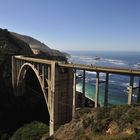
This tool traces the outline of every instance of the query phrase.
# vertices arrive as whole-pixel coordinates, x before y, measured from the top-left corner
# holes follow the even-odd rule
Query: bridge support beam
[[[133,88],[134,76],[131,75],[130,78],[130,83],[128,97],[128,105],[131,105],[132,104],[132,100]]]
[[[75,97],[74,98],[72,97],[72,93],[73,89],[72,90],[73,82],[73,72],[71,69],[65,68],[60,68],[56,62],[52,62],[51,65],[51,91],[49,94],[50,97],[48,97],[50,100],[49,104],[50,112],[49,110],[50,116],[50,135],[53,135],[56,130],[62,125],[71,121],[72,117],[72,112],[73,106],[75,106],[75,101],[74,103],[73,105],[72,101],[73,102],[73,98],[75,100]],[[74,73],[75,77],[74,79],[76,80],[76,73]],[[76,97],[76,89],[75,92],[74,97],[75,95]],[[75,87],[76,86],[76,82],[75,83]]]
[[[54,134],[55,126],[55,117],[54,119],[55,115],[55,63],[54,61],[51,65],[51,86],[50,84],[51,88],[51,94],[48,95],[52,96],[50,98],[51,102],[50,100],[50,109],[51,107],[50,112],[50,135],[53,135]]]
[[[16,88],[16,83],[17,81],[16,76],[17,78],[16,72],[17,74],[16,69],[16,65],[14,56],[12,56],[12,82],[13,90],[17,89]],[[15,94],[15,91],[14,92]]]
[[[108,87],[109,77],[109,73],[106,73],[106,77],[105,86],[105,93],[104,102],[104,106],[108,106]]]
[[[139,83],[138,92],[137,99],[137,103],[140,104],[140,76],[139,79]]]
[[[99,107],[98,106],[99,96],[99,72],[97,72],[96,77],[96,87],[95,100],[95,108]]]
[[[72,117],[75,117],[76,105],[76,69],[74,69],[74,73],[73,82],[73,106],[72,113]]]
[[[85,70],[83,70],[83,81],[82,94],[83,92],[82,97],[82,107],[85,107]]]

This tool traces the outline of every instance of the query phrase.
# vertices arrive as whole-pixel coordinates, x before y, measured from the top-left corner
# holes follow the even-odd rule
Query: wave
[[[96,75],[97,73],[93,71],[86,71],[87,74],[91,74]],[[100,78],[101,77],[105,77],[106,75],[106,73],[99,73]],[[113,74],[108,74],[111,76]]]
[[[109,62],[110,63],[117,65],[126,65],[127,63],[125,61],[116,59],[107,59],[105,58],[104,60]]]
[[[123,67],[129,67],[128,62],[124,60],[116,59],[105,58],[95,59],[97,57],[93,56],[72,56],[69,60],[74,63],[76,62],[77,63],[91,65],[91,64],[97,66],[107,66],[111,67],[109,66],[113,67],[111,66],[116,67],[118,66]]]
[[[91,74],[96,75],[97,73],[93,71],[86,71],[87,74]]]
[[[76,84],[76,91],[81,92],[82,92],[82,86],[80,84]]]
[[[130,83],[122,83],[121,85],[127,88],[129,88]],[[138,85],[138,83],[134,82],[133,85],[133,87],[137,87]]]
[[[114,84],[116,84],[116,81],[112,80],[109,80],[109,83]]]
[[[130,92],[126,89],[125,89],[122,91],[126,94],[128,94]],[[131,95],[136,98],[137,98],[137,95],[134,93]]]

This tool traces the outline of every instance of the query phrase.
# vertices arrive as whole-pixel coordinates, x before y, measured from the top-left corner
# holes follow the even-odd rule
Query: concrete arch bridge
[[[59,126],[68,122],[71,121],[72,117],[75,115],[75,111],[77,106],[76,81],[76,70],[82,70],[83,72],[82,78],[83,82],[82,93],[83,91],[81,103],[84,108],[85,104],[85,82],[86,76],[85,78],[86,71],[93,71],[97,73],[96,76],[96,84],[95,103],[95,107],[98,107],[99,101],[99,84],[105,84],[104,106],[108,106],[108,94],[109,74],[111,73],[116,74],[125,75],[130,77],[130,81],[128,97],[128,104],[132,104],[132,97],[133,91],[134,89],[138,88],[138,93],[137,102],[140,102],[140,81],[138,85],[138,87],[134,87],[133,85],[135,76],[140,77],[140,70],[126,69],[115,68],[105,67],[101,67],[77,64],[72,64],[55,61],[48,60],[28,57],[20,56],[13,56],[12,59],[12,82],[15,96],[21,96],[24,94],[25,86],[25,77],[29,69],[33,69],[32,70],[37,78],[41,88],[43,96],[45,100],[49,114],[50,118],[49,124],[50,126],[50,135],[54,134],[54,132]],[[100,72],[105,73],[106,73],[106,77],[104,81],[101,81],[99,76]]]

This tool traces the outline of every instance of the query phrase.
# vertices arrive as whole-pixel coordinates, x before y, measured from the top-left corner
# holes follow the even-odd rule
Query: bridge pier
[[[77,87],[76,86],[74,87],[73,88],[74,82],[74,80],[76,85],[76,74],[74,71],[75,75],[75,77],[73,80],[73,70],[66,68],[62,68],[58,67],[57,63],[53,63],[52,61],[51,68],[51,93],[50,118],[50,135],[54,134],[55,130],[56,130],[62,125],[72,120],[72,112],[74,116],[75,114],[74,108],[75,104],[75,101],[73,101],[75,98],[76,94],[76,90],[74,90],[72,89]],[[75,95],[74,93],[75,91]],[[72,110],[73,108],[73,112]]]
[[[132,100],[133,88],[134,76],[132,75],[131,74],[130,79],[129,91],[128,96],[128,105],[131,105],[132,104]]]
[[[104,102],[104,106],[108,106],[108,87],[109,77],[109,73],[106,73],[106,77],[105,86],[105,91]]]
[[[83,92],[82,97],[82,107],[85,107],[85,70],[83,70],[83,81],[82,94]]]
[[[75,117],[76,105],[76,69],[74,69],[74,73],[73,82],[73,104],[72,113],[72,117]]]
[[[16,81],[17,77],[16,66],[16,62],[14,58],[14,56],[12,56],[12,84],[14,92],[15,93],[16,93],[15,89],[16,91],[16,85],[17,79]]]
[[[97,108],[99,103],[98,104],[99,100],[99,72],[97,72],[96,77],[96,87],[95,100],[95,108]]]
[[[139,105],[140,103],[140,76],[139,78],[139,82],[138,89],[137,102]]]
[[[55,127],[56,127],[55,124],[56,123],[55,116],[55,112],[56,114],[55,109],[57,111],[55,108],[55,104],[58,104],[54,102],[56,101],[57,103],[57,100],[55,100],[55,95],[56,97],[55,92],[55,78],[56,72],[55,71],[56,67],[55,69],[55,63],[52,63],[51,66],[51,86],[50,84],[51,88],[50,86],[51,90],[50,92],[52,93],[49,93],[50,99],[50,112],[49,110],[50,116],[50,135],[53,135],[55,130],[56,130]]]

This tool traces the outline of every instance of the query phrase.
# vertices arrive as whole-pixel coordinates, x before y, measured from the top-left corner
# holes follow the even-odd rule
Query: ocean
[[[70,62],[75,63],[92,65],[99,66],[104,66],[121,68],[140,69],[140,67],[137,65],[140,64],[140,52],[117,52],[89,51],[67,51],[71,56],[69,59]],[[127,104],[128,95],[128,91],[130,78],[129,76],[125,76],[113,74],[109,74],[109,105],[116,105],[123,104]],[[94,72],[86,71],[86,78],[85,82],[86,82],[85,88],[86,92],[86,96],[87,96],[93,100],[95,99],[95,82],[96,72]],[[101,106],[103,105],[104,101],[104,94],[105,88],[104,84],[100,84],[99,95],[99,102]],[[80,92],[82,92],[82,81],[79,77],[77,80],[76,90]],[[133,91],[133,97],[132,101],[135,102],[136,102],[137,94],[138,90],[137,89]],[[135,77],[134,82],[134,87],[138,86],[139,81],[139,77]],[[100,80],[105,80],[105,73],[100,73]],[[77,75],[82,75],[82,71],[77,71]]]

